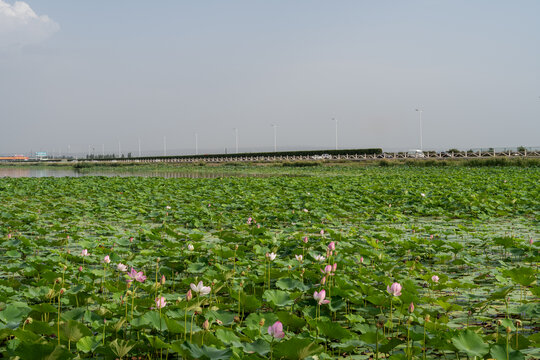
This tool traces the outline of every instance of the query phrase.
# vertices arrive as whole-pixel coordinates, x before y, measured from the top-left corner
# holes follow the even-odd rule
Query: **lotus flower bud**
[[[508,326],[506,329],[506,333],[508,333],[508,334],[512,332],[510,331],[512,331],[510,327]]]
[[[65,288],[61,288],[59,292],[59,295],[61,295],[67,290]]]
[[[209,330],[210,326],[209,320],[207,319],[206,319],[203,324],[203,329],[207,331]]]
[[[516,320],[516,326],[519,326],[517,327],[522,326],[522,324],[521,320],[517,319],[519,320]]]
[[[223,325],[223,322],[221,320],[217,319],[216,318],[216,323],[219,325]]]
[[[234,316],[234,321],[235,323],[239,323],[240,321],[240,320],[239,316]]]
[[[500,326],[502,325],[502,321],[501,320],[497,320],[497,325]]]
[[[191,289],[189,290],[188,291],[186,295],[186,300],[189,301],[191,300],[193,296],[192,293]]]
[[[413,302],[411,302],[409,306],[409,312],[412,313],[414,312],[415,307]]]
[[[164,275],[162,275],[161,279],[160,283],[161,281],[161,285],[164,285],[166,280]]]
[[[28,317],[25,321],[26,324],[31,324],[33,321],[34,320],[30,317]]]
[[[83,267],[81,266],[79,266],[78,271],[81,272],[83,271]]]
[[[430,316],[428,313],[425,317],[425,322],[430,322]]]
[[[260,327],[264,326],[265,322],[265,319],[263,318],[259,321],[259,325]]]

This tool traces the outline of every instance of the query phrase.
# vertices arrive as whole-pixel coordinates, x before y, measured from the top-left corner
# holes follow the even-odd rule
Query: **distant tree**
[[[459,153],[461,151],[455,148],[452,148],[450,149],[446,152],[453,153],[451,152],[455,153]]]
[[[130,151],[127,156],[129,158],[133,157],[132,156],[132,154]]]
[[[518,152],[524,152],[526,151],[526,147],[522,146],[519,146],[517,149]]]

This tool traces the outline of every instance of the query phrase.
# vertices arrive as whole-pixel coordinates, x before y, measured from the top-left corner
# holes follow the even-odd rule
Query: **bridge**
[[[198,163],[202,162],[209,163],[243,162],[267,162],[300,161],[340,160],[361,161],[373,160],[394,159],[435,160],[468,159],[509,158],[536,158],[540,157],[540,149],[534,149],[530,150],[524,149],[523,150],[485,151],[480,150],[476,151],[440,152],[431,151],[417,152],[384,152],[368,154],[341,152],[333,155],[331,150],[322,159],[320,155],[289,155],[268,153],[267,155],[231,154],[218,154],[166,156],[139,157],[123,158],[101,159],[84,159],[81,161],[111,162],[132,163]]]

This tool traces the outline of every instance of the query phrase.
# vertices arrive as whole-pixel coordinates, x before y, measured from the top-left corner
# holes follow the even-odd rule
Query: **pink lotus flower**
[[[156,308],[159,309],[160,309],[166,306],[166,299],[162,296],[155,299]]]
[[[117,269],[122,272],[126,272],[127,270],[127,266],[121,263],[117,264]]]
[[[193,295],[192,296],[192,291],[190,290],[189,289],[186,295],[186,300],[189,301],[192,299]]]
[[[88,256],[91,254],[89,254],[87,249],[83,249],[81,253],[81,256]]]
[[[278,321],[273,324],[273,325],[268,327],[268,334],[272,336],[272,337],[276,339],[280,339],[284,337],[285,335],[285,333],[283,331],[283,326],[281,322],[279,321]]]
[[[304,243],[308,243],[308,237],[304,237],[303,240]]]
[[[193,283],[190,284],[191,289],[196,293],[202,296],[202,295],[206,295],[210,293],[211,291],[211,287],[205,286],[204,286],[202,281],[201,281],[196,285]]]
[[[313,297],[317,302],[320,305],[324,304],[328,304],[330,302],[329,300],[325,300],[326,293],[324,289],[319,292],[315,291],[313,295]]]
[[[396,282],[391,285],[392,286],[387,286],[387,292],[392,295],[395,296],[401,296],[401,294],[402,286],[398,283]]]
[[[321,230],[320,233],[320,235],[324,235],[324,230]]]
[[[328,264],[328,265],[325,266],[324,270],[321,269],[321,272],[324,274],[331,274],[332,270],[332,266]]]
[[[322,278],[320,283],[321,285],[325,285],[326,281],[326,276],[322,276],[324,277]]]
[[[247,221],[247,225],[251,225],[253,219],[250,217],[249,217]]]
[[[109,255],[106,255],[104,258],[104,263],[108,264],[110,263],[110,259]]]
[[[10,233],[9,232],[7,236],[9,240],[10,239],[12,238],[12,234]]]
[[[333,241],[329,243],[328,248],[330,251],[334,251],[336,246],[335,242]]]
[[[296,260],[300,262],[302,262],[303,258],[303,256],[301,255],[295,255]]]
[[[337,269],[337,263],[334,263],[332,267],[332,272],[335,272]]]
[[[143,283],[146,279],[147,278],[142,271],[138,272],[133,268],[131,268],[131,270],[128,274],[129,277],[128,282],[135,280],[141,283]]]
[[[163,285],[164,285],[166,281],[165,275],[162,275],[160,282],[162,286]]]
[[[433,275],[431,278],[432,281],[436,283],[439,281],[439,277],[437,275]]]
[[[81,272],[83,271],[83,267],[81,266],[79,266],[78,271]]]
[[[364,259],[363,256],[361,256],[360,261],[362,263],[364,263]]]
[[[530,245],[532,245],[534,241],[532,237],[530,237],[529,242]]]

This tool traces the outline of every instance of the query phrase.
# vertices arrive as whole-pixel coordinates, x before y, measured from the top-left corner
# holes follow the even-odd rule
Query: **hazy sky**
[[[443,1],[327,1],[309,0],[179,1],[29,0],[25,2],[0,1],[0,154],[41,151],[87,152],[90,145],[97,152],[118,152],[119,141],[123,152],[137,153],[139,137],[144,152],[162,152],[164,135],[169,153],[194,152],[194,132],[198,133],[200,152],[235,151],[234,128],[238,128],[240,150],[273,150],[273,124],[277,124],[278,149],[334,148],[334,118],[338,119],[339,148],[415,149],[419,147],[419,107],[423,109],[424,149],[435,149],[519,146],[540,146],[540,1],[453,0]]]

